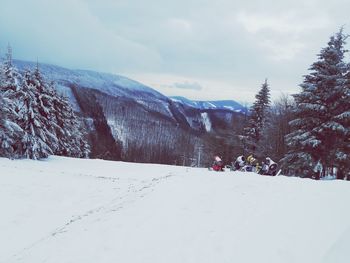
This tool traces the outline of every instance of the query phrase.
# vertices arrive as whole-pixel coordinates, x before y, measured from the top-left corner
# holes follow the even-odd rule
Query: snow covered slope
[[[214,262],[257,262],[278,263],[282,262],[313,263],[346,263],[350,257],[350,211],[347,206],[350,199],[350,183],[342,181],[315,181],[297,178],[277,177],[265,177],[250,173],[229,172],[223,173],[210,172],[204,169],[93,160],[84,160],[52,157],[45,161],[15,160],[0,159],[0,205],[1,209],[0,226],[1,231],[0,240],[1,248],[0,263],[18,262],[33,263],[44,262],[51,263],[82,262],[86,263],[121,262],[159,263]]]
[[[94,88],[112,96],[124,96],[136,98],[148,98],[150,97],[158,99],[167,100],[167,97],[153,89],[138,82],[122,76],[118,75],[85,70],[73,70],[49,64],[40,64],[40,69],[45,77],[63,86],[66,84],[75,84],[83,87]],[[28,68],[35,68],[37,63],[25,61],[15,60],[15,65],[21,70]]]
[[[96,96],[105,95],[109,95],[115,102],[120,104],[120,100],[125,99],[129,101],[136,102],[139,114],[134,112],[133,115],[139,115],[146,111],[157,114],[158,119],[166,118],[172,122],[175,127],[180,126],[190,127],[198,131],[204,125],[193,125],[192,119],[197,122],[202,122],[200,112],[192,107],[191,112],[180,109],[189,107],[180,103],[181,107],[164,95],[153,89],[138,82],[119,75],[98,72],[86,70],[74,70],[48,64],[39,64],[40,70],[47,80],[54,81],[59,92],[69,98],[75,110],[80,112],[80,108],[72,90],[72,86],[85,89],[91,89],[100,92]],[[21,72],[26,69],[32,69],[36,67],[36,63],[18,60],[14,60],[15,64]],[[110,120],[111,128],[114,129],[113,134],[117,134],[121,130],[126,130],[126,127],[113,125],[117,123],[114,118],[119,116],[106,116],[106,119]],[[110,105],[106,105],[100,99],[100,104],[104,109],[105,115],[109,115],[105,108]],[[126,136],[122,136],[118,139],[122,140]],[[125,104],[123,108],[129,108]],[[195,118],[191,117],[196,114]]]
[[[208,109],[214,110],[212,109],[219,110],[228,110],[238,112],[246,112],[247,110],[246,108],[237,102],[232,100],[206,101],[195,101],[179,96],[173,96],[175,97],[170,97],[172,100],[183,104],[197,109],[204,110],[210,110]]]

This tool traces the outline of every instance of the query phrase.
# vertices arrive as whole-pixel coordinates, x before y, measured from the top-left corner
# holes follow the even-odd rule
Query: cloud
[[[50,0],[10,1],[6,0],[1,5],[3,15],[0,16],[0,29],[2,40],[11,42],[14,48],[14,55],[21,58],[33,60],[38,56],[40,61],[64,65],[72,67],[89,68],[98,70],[119,71],[134,69],[143,70],[147,68],[157,67],[161,62],[161,58],[157,52],[139,42],[128,39],[118,34],[104,25],[97,16],[91,13],[87,4],[81,0],[66,0],[56,1]]]
[[[298,86],[311,63],[316,59],[316,55],[327,42],[330,35],[336,31],[342,24],[349,24],[348,11],[350,7],[350,2],[345,0],[296,0],[292,1],[254,0],[249,1],[229,0],[177,0],[151,0],[147,1],[129,0],[25,0],[2,0],[0,22],[0,48],[5,48],[8,41],[12,44],[15,58],[40,61],[75,68],[84,68],[133,76],[147,75],[146,83],[166,94],[182,93],[194,99],[200,98],[217,99],[235,98],[251,100],[267,75],[271,83],[271,89],[292,93],[298,91]],[[188,88],[174,88],[174,82]],[[192,89],[200,82],[201,90]]]
[[[328,17],[323,14],[317,14],[317,13],[312,16],[302,17],[304,16],[304,12],[299,13],[293,10],[291,11],[285,11],[277,14],[265,13],[258,13],[243,11],[238,12],[236,18],[238,22],[243,25],[248,32],[253,33],[258,33],[262,31],[271,31],[282,34],[291,34],[307,32],[311,29],[319,29],[328,26],[330,22]]]
[[[304,17],[304,12],[297,12],[296,9],[275,14],[267,13],[258,13],[243,11],[239,12],[236,17],[238,23],[242,25],[247,32],[253,35],[261,47],[267,51],[268,57],[276,61],[291,60],[301,53],[306,47],[307,35],[316,30],[320,30],[329,26],[330,22],[328,16],[321,14],[316,14],[312,16]]]
[[[202,100],[211,100],[230,99],[242,101],[247,101],[247,98],[254,98],[256,90],[247,89],[245,85],[255,85],[256,88],[260,88],[264,79],[256,83],[252,80],[247,81],[228,83],[224,80],[220,81],[204,78],[187,78],[179,75],[159,74],[132,74],[127,76],[155,88],[164,94],[171,96],[183,96],[191,99]],[[201,90],[184,88],[175,88],[173,83],[198,83],[202,88]]]
[[[187,81],[179,83],[178,82],[171,85],[170,86],[171,88],[184,89],[199,91],[203,89],[203,87],[197,82],[190,82]]]
[[[192,31],[192,26],[190,22],[188,20],[179,18],[172,18],[168,20],[168,22],[170,26],[171,27],[177,31],[185,32],[187,33],[191,33]]]

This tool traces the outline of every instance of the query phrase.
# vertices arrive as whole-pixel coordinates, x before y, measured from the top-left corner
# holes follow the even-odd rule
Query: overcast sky
[[[299,90],[298,86],[311,63],[315,61],[317,53],[326,45],[330,35],[337,31],[344,24],[346,31],[350,33],[350,0],[302,0],[284,1],[266,0],[262,1],[236,0],[106,0],[0,0],[0,45],[2,55],[8,42],[12,45],[15,58],[34,61],[38,58],[40,62],[50,63],[70,68],[89,69],[120,74],[132,78],[148,85],[167,95],[181,95],[194,99],[232,99],[242,102],[251,102],[266,77],[269,81],[273,98],[277,98],[282,92],[292,94]]]

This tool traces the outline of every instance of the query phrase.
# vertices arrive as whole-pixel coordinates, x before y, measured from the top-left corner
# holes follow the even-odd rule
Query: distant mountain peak
[[[197,109],[202,110],[209,110],[213,109],[220,110],[228,110],[238,112],[245,112],[247,111],[246,107],[245,107],[239,103],[233,100],[221,100],[213,101],[191,100],[181,96],[171,96],[170,99],[177,102]]]

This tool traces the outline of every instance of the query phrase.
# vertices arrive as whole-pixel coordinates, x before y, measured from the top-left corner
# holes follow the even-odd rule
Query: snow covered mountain
[[[73,70],[49,64],[40,64],[39,67],[42,72],[48,79],[52,80],[61,85],[70,84],[74,84],[83,87],[91,88],[92,87],[109,95],[114,96],[122,96],[138,98],[143,98],[166,99],[165,96],[153,89],[138,82],[122,76],[113,74],[103,73],[87,70]],[[36,63],[17,60],[14,60],[15,64],[20,70],[24,70],[27,68],[32,68],[36,67]]]
[[[1,246],[0,263],[58,263],[67,262],[104,263],[117,262],[130,263],[141,262],[164,263],[214,262],[267,263],[296,262],[301,263],[348,263],[350,238],[350,212],[348,204],[350,199],[350,183],[345,181],[318,181],[298,178],[261,176],[253,173],[233,172],[211,172],[205,169],[163,165],[144,164],[65,158],[53,156],[44,161],[0,159],[0,202],[1,212],[0,223],[1,229],[0,242]]]
[[[247,110],[246,108],[237,102],[232,100],[211,101],[198,101],[190,100],[184,97],[178,96],[174,96],[169,98],[173,99],[172,100],[183,104],[197,109],[204,110],[210,110],[208,109],[215,110],[228,110],[238,112],[246,112]]]
[[[85,119],[86,125],[90,133],[90,142],[92,146],[92,157],[97,158],[119,160],[121,155],[124,160],[143,162],[151,162],[170,163],[179,162],[185,148],[187,152],[194,152],[197,144],[203,144],[201,137],[207,133],[217,132],[221,130],[232,130],[242,114],[243,110],[241,105],[233,101],[225,102],[198,102],[196,107],[189,103],[170,98],[145,85],[122,76],[85,70],[73,70],[46,64],[40,64],[39,68],[46,79],[54,82],[57,90],[68,98],[76,111]],[[36,67],[36,63],[14,60],[15,64],[20,71]]]

